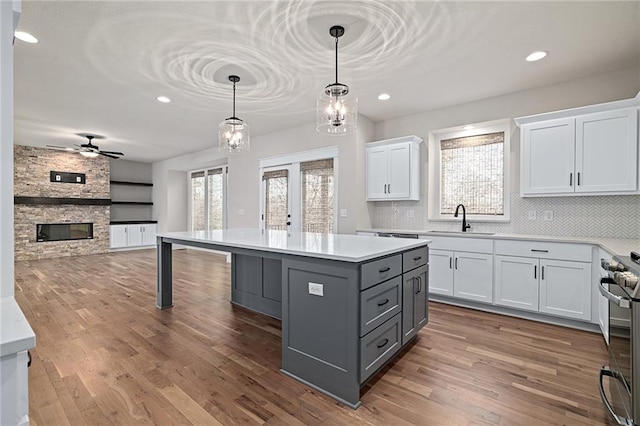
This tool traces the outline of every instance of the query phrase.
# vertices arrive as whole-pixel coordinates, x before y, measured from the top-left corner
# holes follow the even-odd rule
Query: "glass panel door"
[[[216,230],[225,228],[224,199],[224,176],[222,168],[207,170],[207,187],[208,209],[208,230]]]
[[[300,163],[301,179],[302,213],[302,232],[333,233],[334,217],[334,178],[333,159],[327,159]]]
[[[262,215],[263,229],[270,230],[287,230],[291,224],[290,185],[290,169],[287,165],[274,168],[264,169],[262,178],[263,182],[263,192],[264,196],[263,203],[263,213]]]
[[[190,181],[191,187],[191,229],[192,231],[205,229],[205,171],[199,171],[197,172],[192,172]]]

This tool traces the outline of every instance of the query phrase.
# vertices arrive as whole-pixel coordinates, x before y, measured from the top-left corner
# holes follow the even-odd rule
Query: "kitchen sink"
[[[493,235],[496,233],[486,232],[481,232],[469,231],[465,232],[459,231],[445,231],[431,230],[426,232],[427,233],[442,234],[449,234],[470,235]]]

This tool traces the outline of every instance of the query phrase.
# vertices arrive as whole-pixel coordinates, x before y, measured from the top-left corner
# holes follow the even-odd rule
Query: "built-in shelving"
[[[111,184],[124,185],[139,186],[152,187],[154,183],[141,182],[125,181],[121,181],[111,180],[110,182]]]
[[[112,199],[111,204],[114,205],[153,205],[153,202],[132,201],[113,201]]]

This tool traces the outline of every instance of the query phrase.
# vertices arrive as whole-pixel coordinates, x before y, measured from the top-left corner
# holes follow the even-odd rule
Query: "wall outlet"
[[[344,217],[343,218],[347,217],[347,209],[340,209],[340,217]]]
[[[528,211],[528,220],[536,220],[536,211],[534,210],[532,211]]]
[[[323,296],[323,284],[310,282],[308,284],[308,288],[309,294],[319,296]]]
[[[553,211],[544,211],[544,220],[547,221],[552,221],[553,219]]]
[[[407,211],[407,218],[414,218],[414,210],[412,209],[408,210]]]

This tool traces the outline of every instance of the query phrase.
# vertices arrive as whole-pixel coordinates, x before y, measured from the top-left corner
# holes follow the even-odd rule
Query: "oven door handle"
[[[634,426],[630,419],[618,416],[614,411],[605,393],[603,382],[603,377],[608,376],[613,378],[619,381],[619,377],[617,373],[613,371],[608,367],[602,367],[600,371],[599,378],[599,387],[601,398],[610,414],[618,425],[625,426]]]
[[[600,293],[610,301],[618,306],[622,308],[630,309],[631,305],[630,304],[630,300],[623,297],[616,296],[604,287],[604,284],[611,284],[618,285],[614,280],[608,277],[604,277],[600,279],[599,289]]]

